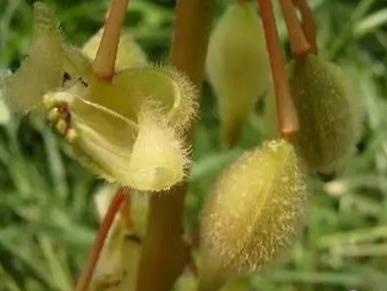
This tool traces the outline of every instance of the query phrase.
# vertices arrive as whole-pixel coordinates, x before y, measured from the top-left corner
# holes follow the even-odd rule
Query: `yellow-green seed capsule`
[[[201,243],[202,259],[200,272],[201,290],[214,290],[221,285],[230,277],[259,270],[265,265],[273,261],[285,249],[289,246],[303,221],[307,198],[307,191],[303,173],[296,154],[292,145],[286,141],[281,139],[266,142],[260,147],[244,155],[228,168],[217,183],[213,192],[210,196],[204,210],[201,223]]]
[[[129,32],[123,31],[121,34],[118,48],[116,61],[115,66],[115,71],[117,72],[133,67],[144,67],[147,63],[147,59],[146,55],[138,44],[133,39]],[[103,28],[88,40],[88,41],[84,46],[82,50],[85,55],[92,61],[95,59],[97,52],[103,33]]]
[[[34,33],[31,45],[28,52],[28,56],[17,71],[5,82],[5,95],[9,102],[15,109],[24,113],[39,105],[44,94],[49,91],[57,89],[60,85],[62,80],[63,47],[63,43],[59,28],[59,24],[56,19],[53,12],[47,6],[40,2],[34,4]]]
[[[221,123],[221,134],[223,142],[230,146],[234,144],[238,141],[242,128],[248,117],[256,99],[262,95],[269,85],[270,76],[270,72],[263,31],[256,8],[256,4],[245,2],[247,3],[235,3],[230,6],[217,24],[210,38],[207,59],[206,63],[209,80],[213,87],[214,91],[218,98],[218,106]]]
[[[337,66],[333,64],[322,60],[314,55],[310,55],[304,60],[298,60],[290,65],[290,81],[291,89],[299,119],[300,129],[295,144],[296,149],[304,160],[310,172],[330,173],[340,169],[348,158],[353,152],[358,139],[361,126],[360,100],[358,98],[344,72]]]

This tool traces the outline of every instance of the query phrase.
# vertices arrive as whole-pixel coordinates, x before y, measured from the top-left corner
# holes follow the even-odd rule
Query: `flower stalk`
[[[102,250],[104,246],[110,230],[113,224],[115,218],[122,208],[128,201],[129,197],[129,194],[125,188],[119,187],[105,215],[96,238],[94,245],[89,255],[86,266],[83,271],[79,279],[75,291],[87,291],[89,287]]]
[[[310,53],[317,54],[318,50],[317,44],[316,35],[317,28],[314,19],[312,11],[309,5],[306,0],[292,0],[294,5],[299,9],[301,16],[302,20],[301,22],[301,26],[304,32],[305,36],[311,47]]]
[[[303,29],[300,24],[297,17],[296,10],[291,0],[280,0],[280,4],[282,12],[287,28],[289,35],[290,44],[293,57],[298,58],[303,58],[311,52],[312,47],[307,39]]]
[[[284,59],[281,51],[279,38],[274,16],[272,2],[267,0],[257,0],[260,7],[262,20],[271,67],[276,98],[277,116],[279,131],[281,136],[287,139],[291,139],[296,135],[299,126],[297,114],[295,109],[288,82]]]
[[[101,79],[111,80],[114,74],[115,68],[115,64],[119,42],[121,28],[123,24],[126,13],[129,0],[113,0],[109,14],[106,19],[105,26],[103,34],[101,41],[96,57],[94,61],[93,66],[94,75]]]

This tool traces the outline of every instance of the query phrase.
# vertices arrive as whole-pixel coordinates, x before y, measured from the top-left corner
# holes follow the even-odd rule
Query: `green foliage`
[[[267,271],[240,281],[228,290],[267,290],[300,291],[321,290],[383,290],[387,284],[387,129],[387,71],[387,24],[386,0],[365,0],[315,0],[311,2],[317,19],[321,54],[324,58],[338,62],[355,85],[364,105],[364,131],[356,153],[340,176],[324,184],[316,179],[311,179],[312,207],[309,212],[308,227],[292,251],[289,259],[279,262]],[[92,196],[100,182],[70,159],[62,142],[42,121],[33,117],[21,120],[15,118],[0,127],[0,214],[0,289],[13,291],[70,290],[84,261],[98,225]],[[225,150],[219,142],[219,130],[214,97],[210,89],[205,85],[200,123],[195,136],[194,159],[185,223],[189,232],[196,233],[198,225],[197,218],[205,198],[221,170],[244,151],[260,143],[266,134],[261,115],[264,102],[258,104],[243,133],[242,139],[234,150]],[[173,1],[161,0],[132,0],[126,25],[152,60],[167,59],[173,27]],[[32,34],[32,0],[0,0],[0,67],[16,69],[25,56]],[[47,0],[47,4],[55,6],[66,37],[76,45],[81,45],[100,28],[109,1]],[[218,0],[216,13],[217,17],[229,2]],[[188,290],[189,276],[179,281],[180,290]]]

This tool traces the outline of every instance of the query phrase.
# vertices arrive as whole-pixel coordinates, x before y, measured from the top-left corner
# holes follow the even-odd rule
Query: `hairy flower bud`
[[[309,55],[305,60],[298,60],[290,65],[290,83],[293,96],[299,119],[300,129],[295,144],[297,150],[311,172],[329,173],[342,167],[346,160],[353,152],[355,148],[355,144],[358,139],[361,126],[360,102],[349,81],[342,70],[334,64],[324,61],[313,55]]]
[[[246,2],[232,4],[218,22],[210,38],[207,59],[207,70],[210,83],[211,83],[218,98],[218,105],[221,122],[221,133],[223,142],[229,146],[235,144],[238,140],[243,126],[246,121],[253,106],[254,101],[263,94],[269,84],[270,72],[262,26],[254,4]]]
[[[215,290],[228,278],[243,273],[254,272],[266,264],[271,262],[290,244],[302,222],[307,199],[307,192],[303,174],[300,168],[298,159],[292,145],[284,140],[273,140],[265,143],[259,148],[247,153],[228,168],[217,183],[213,192],[208,200],[203,213],[201,224],[201,238],[202,262],[200,271],[202,283],[202,290]]]
[[[145,54],[141,48],[133,39],[129,32],[124,31],[121,34],[118,48],[116,61],[115,66],[115,71],[118,72],[128,68],[135,67],[144,67],[147,63],[147,58]],[[95,59],[97,52],[103,33],[103,28],[101,30],[88,40],[88,41],[83,47],[82,51],[91,61]]]
[[[37,2],[34,6],[34,33],[27,57],[16,73],[5,82],[5,95],[9,102],[16,110],[24,113],[39,105],[43,95],[47,92],[58,88],[61,84],[63,71],[62,72],[63,54],[62,38],[59,28],[59,24],[56,19],[53,12],[41,2]]]

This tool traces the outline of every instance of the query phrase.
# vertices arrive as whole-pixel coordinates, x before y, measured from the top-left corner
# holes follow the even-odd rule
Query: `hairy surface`
[[[208,200],[203,213],[201,224],[201,232],[203,257],[202,272],[205,281],[218,281],[220,277],[255,271],[276,258],[292,241],[302,222],[307,200],[307,192],[303,174],[300,168],[298,159],[292,145],[283,140],[273,140],[265,143],[259,148],[247,153],[229,167],[218,181],[214,190]]]
[[[297,61],[290,66],[290,80],[291,88],[299,118],[300,130],[295,145],[298,152],[305,162],[310,172],[316,172],[329,173],[341,168],[350,155],[354,152],[355,144],[358,140],[361,129],[361,111],[360,101],[354,90],[352,85],[339,67],[333,64],[322,60],[315,56],[311,55],[303,61]]]

